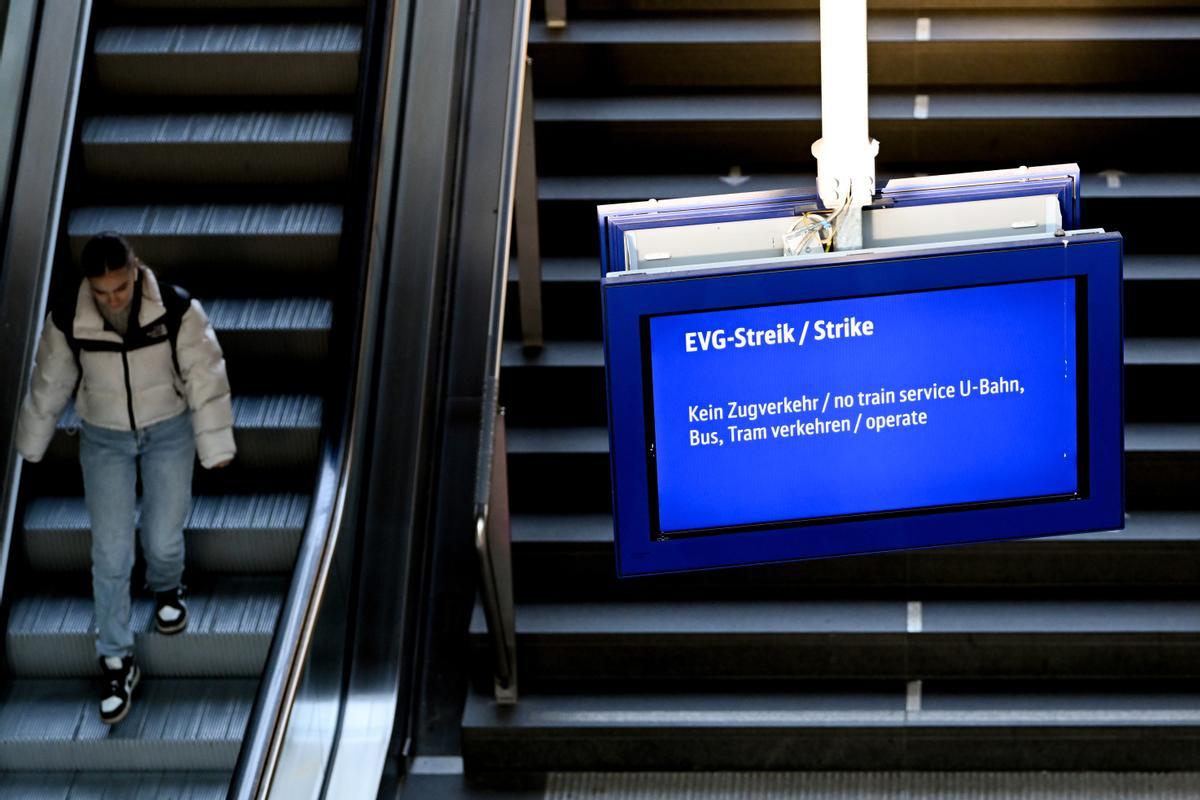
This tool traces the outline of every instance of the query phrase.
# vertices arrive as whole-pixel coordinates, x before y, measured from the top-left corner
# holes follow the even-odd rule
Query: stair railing
[[[525,73],[518,150],[515,190],[515,224],[521,337],[524,346],[532,348],[543,347],[542,276],[539,235],[538,184],[536,166],[532,80],[532,58],[524,59]]]
[[[520,48],[509,83],[501,174],[501,200],[497,209],[497,244],[494,255],[487,352],[487,371],[483,383],[481,423],[474,498],[474,539],[480,567],[482,603],[494,654],[494,697],[499,704],[514,704],[517,700],[517,666],[510,521],[508,498],[506,431],[503,409],[499,405],[499,388],[511,230],[520,179],[518,162],[523,160],[527,169],[532,166],[532,138],[524,136],[532,127],[532,104],[525,36],[514,37],[513,48]],[[536,206],[536,176],[532,188]],[[536,237],[536,215],[532,233]]]

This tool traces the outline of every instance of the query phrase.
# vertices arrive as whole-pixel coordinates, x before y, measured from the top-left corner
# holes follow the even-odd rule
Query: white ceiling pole
[[[818,160],[817,185],[822,201],[828,208],[837,209],[848,203],[849,207],[840,218],[833,243],[833,250],[862,248],[861,207],[871,202],[875,181],[875,158],[879,144],[870,138],[868,126],[867,33],[867,0],[820,0],[822,115],[822,138],[812,144],[812,153]]]

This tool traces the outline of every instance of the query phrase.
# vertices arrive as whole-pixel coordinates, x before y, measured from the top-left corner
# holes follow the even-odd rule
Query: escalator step
[[[104,231],[115,231],[129,238],[143,261],[158,268],[168,279],[192,286],[186,279],[186,268],[216,269],[234,267],[293,271],[329,268],[335,264],[342,225],[342,208],[326,204],[299,204],[207,205],[84,207],[71,212],[68,228],[72,254],[77,262],[87,238]]]
[[[347,168],[353,120],[350,114],[326,112],[287,113],[277,112],[224,113],[94,117],[85,121],[82,133],[83,156],[90,178],[128,182],[174,182],[239,184],[264,182],[287,183],[341,180]]]
[[[117,798],[129,800],[224,800],[231,778],[231,773],[218,771],[188,772],[87,772],[42,773],[25,771],[21,772],[0,773],[0,796],[33,800],[96,800],[100,798]]]
[[[225,356],[230,383],[238,393],[289,392],[321,392],[328,383],[327,356],[332,325],[332,302],[322,298],[221,298],[201,301],[217,335]]]
[[[363,30],[356,24],[249,25],[114,27],[98,31],[95,41],[96,70],[100,88],[110,92],[137,95],[334,95],[354,92]]]
[[[111,5],[120,8],[157,9],[197,8],[212,9],[227,9],[231,8],[246,9],[356,8],[362,6],[365,0],[112,0]]]
[[[252,332],[258,334],[277,331],[293,334],[311,331],[328,331],[332,323],[332,302],[322,298],[297,298],[275,299],[253,298],[222,298],[201,301],[218,335],[241,332]]]
[[[257,677],[262,670],[286,589],[285,579],[254,578],[224,579],[206,589],[188,592],[188,630],[170,637],[153,633],[153,598],[146,596],[135,597],[131,610],[131,625],[135,635],[135,650],[144,675],[159,677]],[[31,594],[18,598],[12,606],[7,634],[7,661],[12,674],[18,677],[56,678],[99,675],[93,647],[95,622],[92,599],[84,581],[77,591]]]
[[[233,395],[234,437],[239,449],[234,463],[242,470],[265,470],[277,468],[301,469],[315,463],[321,420],[322,401],[320,397],[309,395],[287,395],[257,396]],[[61,462],[75,460],[78,450],[78,436],[71,435],[80,424],[80,418],[71,406],[58,422],[56,434],[47,452],[47,459]]]
[[[213,679],[197,680],[142,678],[129,717],[112,728],[101,723],[97,710],[99,693],[96,682],[76,679],[13,680],[0,687],[0,770],[107,771],[115,766],[122,770],[233,770],[258,685],[258,679]]]
[[[188,567],[208,573],[245,572],[287,572],[291,570],[307,516],[309,496],[297,493],[214,496],[195,497],[185,528],[185,548]],[[24,516],[24,551],[33,570],[57,572],[84,571],[90,568],[90,525],[83,497],[41,497],[29,501]]]

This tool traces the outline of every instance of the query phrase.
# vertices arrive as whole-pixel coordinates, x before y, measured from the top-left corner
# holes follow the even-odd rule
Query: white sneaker
[[[104,673],[107,685],[102,694],[100,705],[100,718],[106,724],[115,724],[123,720],[130,710],[133,691],[140,679],[140,671],[132,655],[123,657],[110,656],[100,658],[100,665]]]

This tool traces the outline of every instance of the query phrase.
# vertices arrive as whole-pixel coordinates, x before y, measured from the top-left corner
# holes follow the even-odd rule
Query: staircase
[[[304,525],[315,477],[334,316],[343,210],[349,194],[348,172],[363,25],[361,3],[336,0],[240,1],[113,0],[96,3],[92,17],[93,42],[77,114],[76,136],[59,249],[59,283],[70,286],[79,279],[71,267],[89,236],[108,229],[126,235],[144,262],[201,300],[224,348],[232,390],[237,459],[226,470],[196,470],[194,506],[185,528],[190,621],[186,633],[168,638],[153,632],[153,603],[135,567],[132,620],[143,677],[129,718],[111,728],[98,721],[99,671],[94,655],[88,524],[77,460],[76,416],[66,414],[44,462],[24,469],[24,514],[14,544],[0,710],[0,797],[224,797],[258,688]]]
[[[489,645],[481,609],[471,618],[473,681],[461,722],[465,772],[476,782],[503,784],[549,773],[584,771],[1200,771],[1200,412],[1188,389],[1200,370],[1200,262],[1192,233],[1200,206],[1200,175],[1188,172],[1200,119],[1200,96],[1187,66],[1200,58],[1200,14],[1183,2],[912,0],[873,3],[869,20],[872,135],[880,140],[879,181],[894,176],[1077,161],[1083,167],[1083,223],[1125,233],[1127,530],[1122,531],[620,581],[615,580],[595,208],[600,203],[812,185],[815,166],[808,146],[820,136],[818,3],[708,0],[578,0],[561,31],[535,20],[532,31],[546,346],[532,353],[519,345],[515,264],[511,278],[501,390],[506,409],[521,701],[499,707],[492,698]]]

